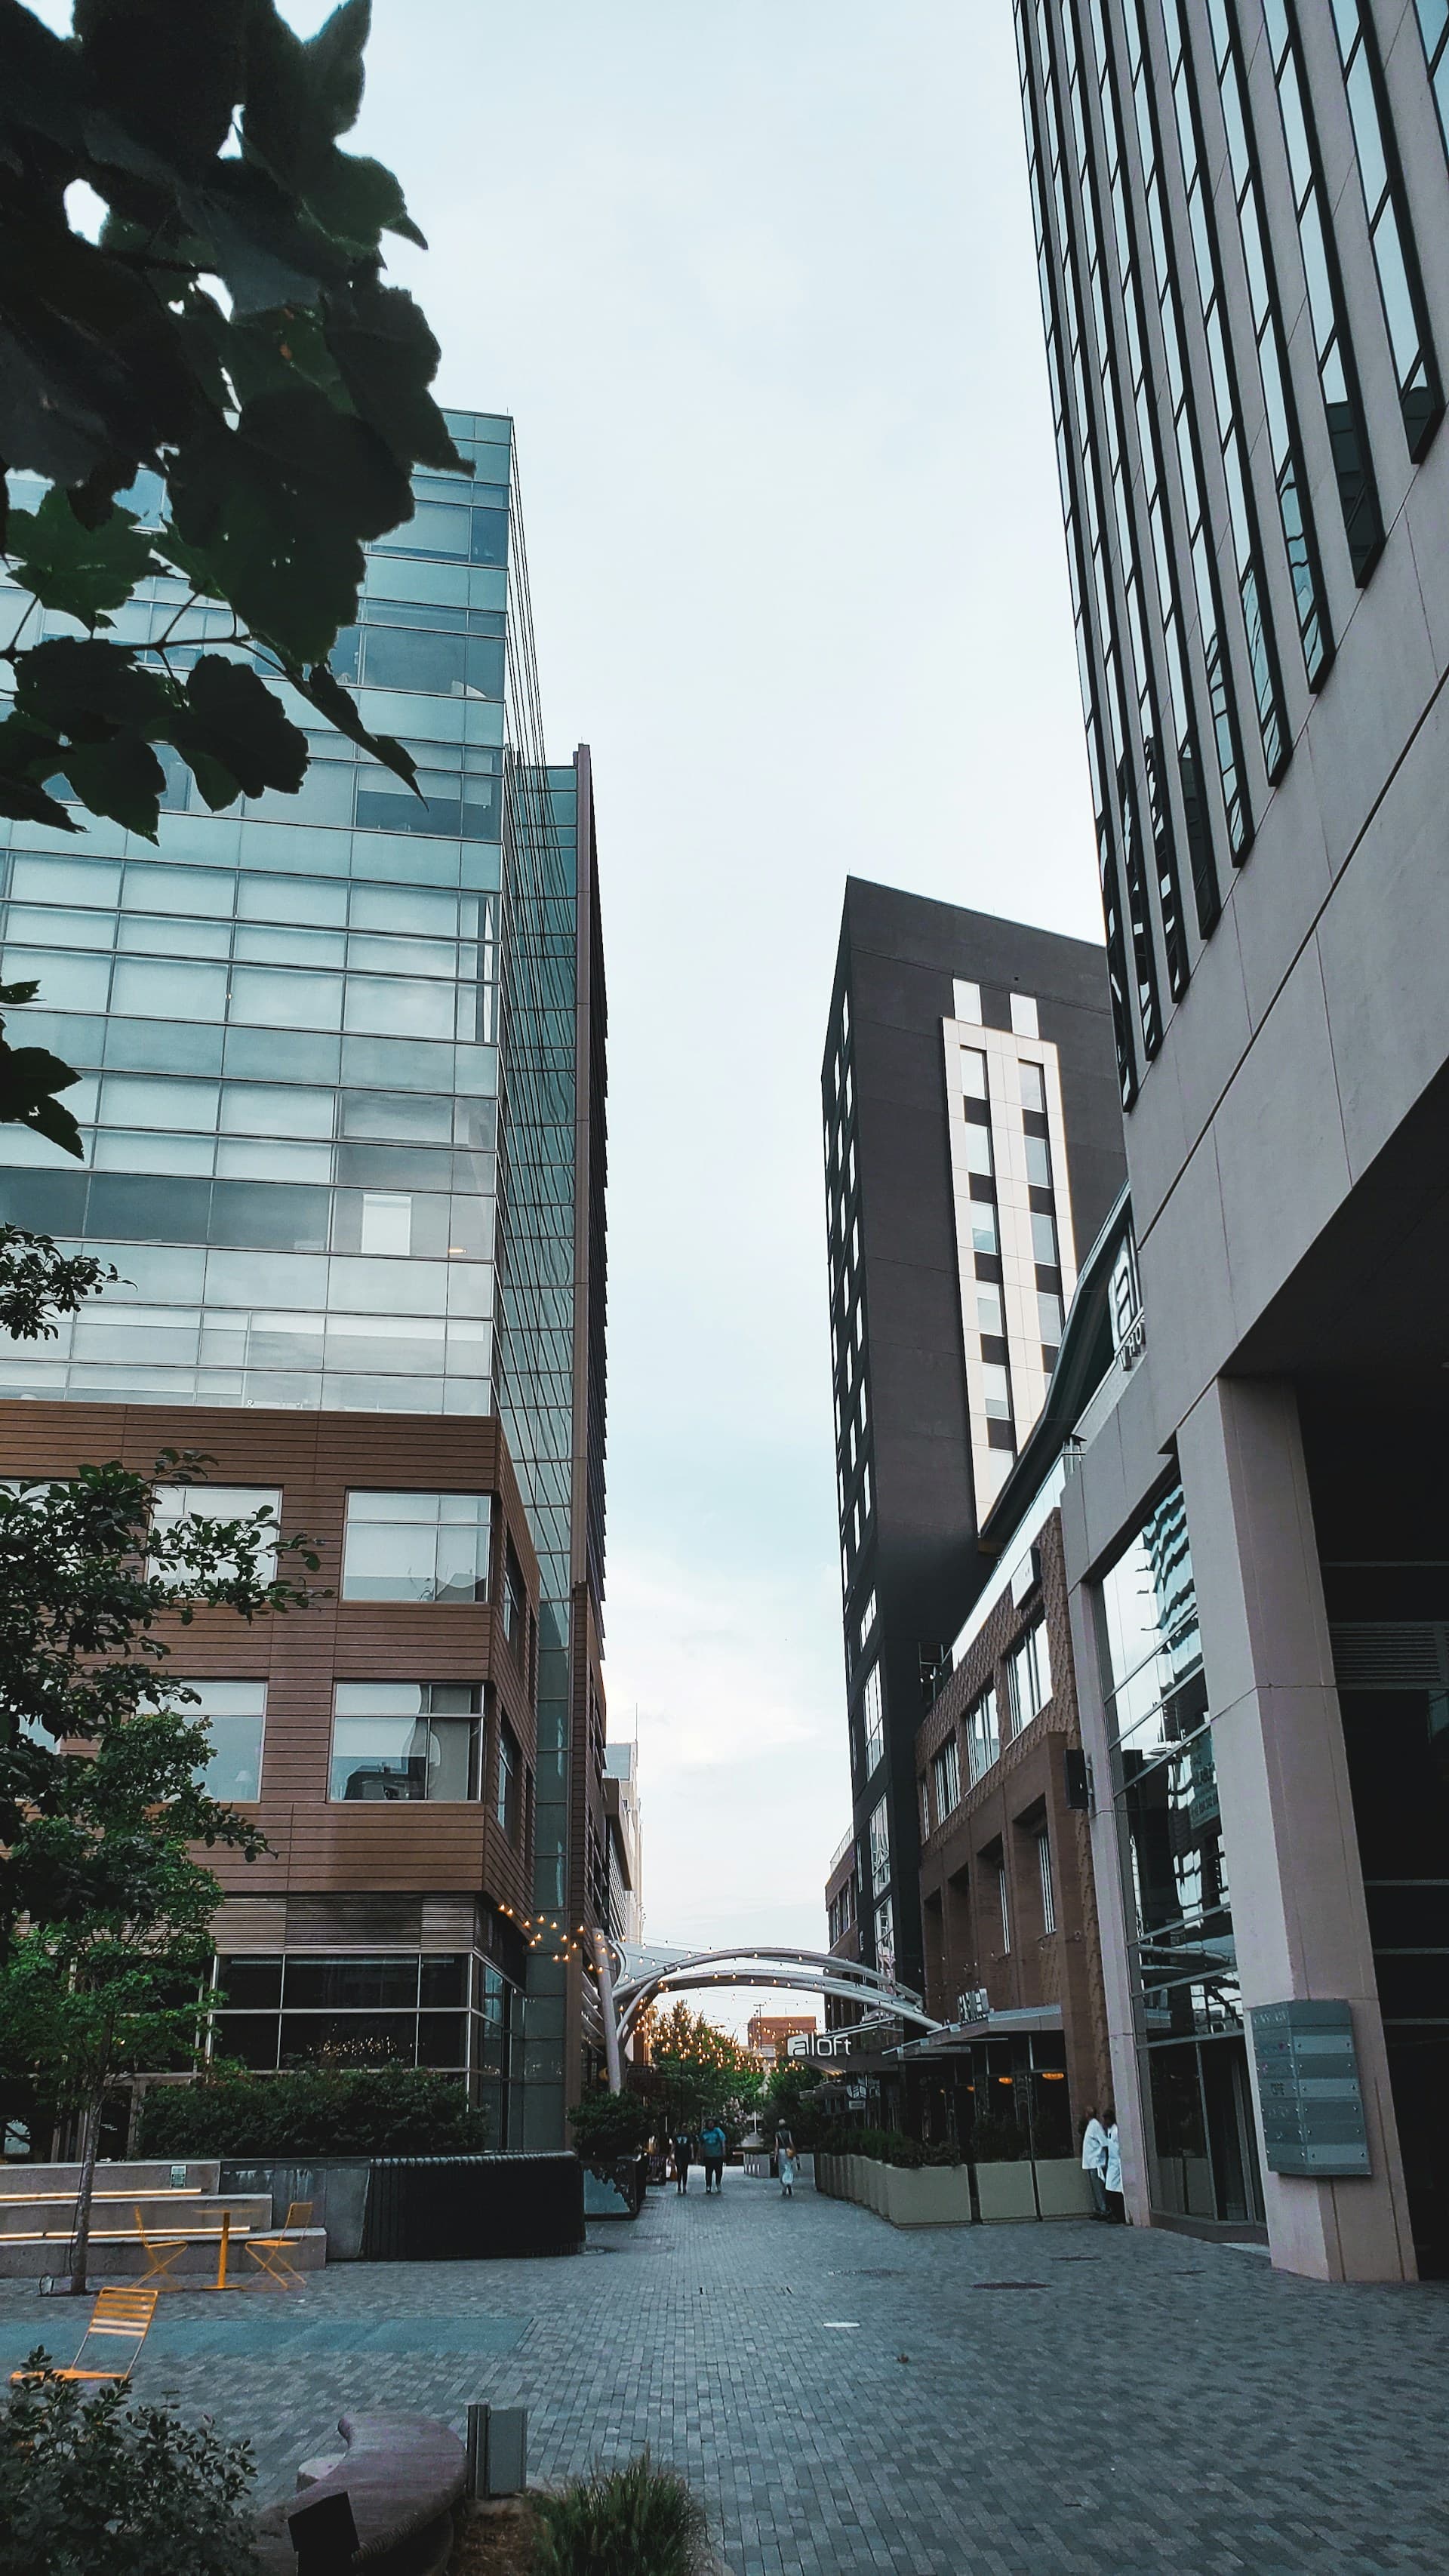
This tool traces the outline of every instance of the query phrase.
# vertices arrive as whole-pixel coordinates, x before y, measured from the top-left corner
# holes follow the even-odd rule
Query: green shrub
[[[620,2470],[597,2469],[591,2478],[575,2481],[559,2492],[535,2498],[538,2533],[533,2564],[535,2576],[691,2576],[706,2531],[703,2509],[684,2479],[672,2468],[654,2468],[647,2449]]]
[[[851,2133],[840,2150],[907,2169],[919,2168],[925,2160],[925,2151],[919,2142],[894,2129],[862,2128]]]
[[[250,2521],[241,2510],[254,2470],[249,2443],[223,2444],[207,2422],[186,2426],[169,2407],[127,2406],[127,2390],[116,2385],[87,2400],[78,2384],[49,2376],[14,2388],[0,2418],[0,2576],[255,2576]],[[48,2356],[37,2350],[27,2366],[41,2368]]]
[[[922,2161],[925,2167],[933,2169],[959,2167],[963,2160],[960,2146],[949,2141],[942,2140],[927,2144],[923,2150]]]
[[[401,2065],[349,2070],[304,2069],[275,2075],[227,2074],[196,2085],[154,2087],[143,2109],[138,2152],[146,2158],[212,2157],[289,2160],[300,2157],[475,2153],[487,2145],[487,2115],[469,2105],[464,2087],[452,2079]]]
[[[1022,2161],[1030,2156],[1030,2141],[1027,2133],[1013,2118],[990,2115],[977,2117],[967,2143],[967,2153],[973,2163]]]
[[[640,2096],[627,2092],[617,2095],[601,2090],[586,2094],[568,2115],[576,2153],[592,2170],[606,2172],[621,2160],[639,2155],[656,2127],[656,2114]]]

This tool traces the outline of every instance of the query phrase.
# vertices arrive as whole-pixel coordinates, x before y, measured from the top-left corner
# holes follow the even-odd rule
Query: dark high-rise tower
[[[1105,963],[1098,947],[855,879],[848,881],[822,1077],[846,1667],[862,1954],[921,1985],[914,1738],[923,1707],[922,1681],[954,1636],[988,1569],[975,1535],[1041,1405],[1078,1266],[1122,1185],[1123,1161]]]

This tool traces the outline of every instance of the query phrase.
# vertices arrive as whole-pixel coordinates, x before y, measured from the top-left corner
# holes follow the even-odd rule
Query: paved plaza
[[[257,2446],[261,2501],[288,2490],[298,2459],[330,2445],[343,2408],[395,2407],[461,2420],[470,2398],[529,2406],[531,2476],[549,2480],[649,2445],[696,2482],[732,2576],[927,2576],[1160,2576],[1449,2568],[1449,2288],[1331,2289],[1274,2274],[1262,2256],[1158,2233],[1066,2224],[906,2233],[806,2188],[788,2205],[771,2184],[731,2173],[720,2199],[653,2191],[639,2223],[597,2223],[580,2258],[538,2262],[333,2267],[294,2296],[169,2297],[135,2378],[138,2395],[171,2396]],[[0,2283],[0,2359],[11,2368],[41,2331],[64,2353],[85,2312]]]

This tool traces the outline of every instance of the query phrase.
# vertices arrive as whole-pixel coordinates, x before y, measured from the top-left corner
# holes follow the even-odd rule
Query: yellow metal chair
[[[141,2277],[143,2284],[154,2281],[164,2288],[179,2288],[182,2284],[164,2278],[190,2240],[186,2233],[153,2236],[147,2230],[141,2209],[138,2204],[134,2209],[136,2231],[147,2258],[147,2270]]]
[[[298,2232],[312,2226],[313,2202],[290,2202],[282,2229],[272,2236],[251,2236],[246,2241],[246,2252],[277,2287],[285,2289],[301,2286],[301,2276],[292,2258],[289,2240]]]
[[[52,2374],[60,2379],[84,2381],[127,2381],[154,2316],[158,2295],[155,2289],[137,2288],[104,2288],[97,2295],[91,2318],[72,2364]],[[11,2374],[12,2385],[42,2375],[21,2369]],[[107,2366],[99,2366],[104,2352]]]

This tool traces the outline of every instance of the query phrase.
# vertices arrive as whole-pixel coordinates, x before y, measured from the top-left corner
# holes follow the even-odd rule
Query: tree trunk
[[[71,2272],[70,2289],[73,2295],[84,2295],[87,2288],[88,2250],[94,2182],[104,2097],[103,2085],[85,2107],[81,2172],[76,2204],[75,2226],[70,2249]]]

